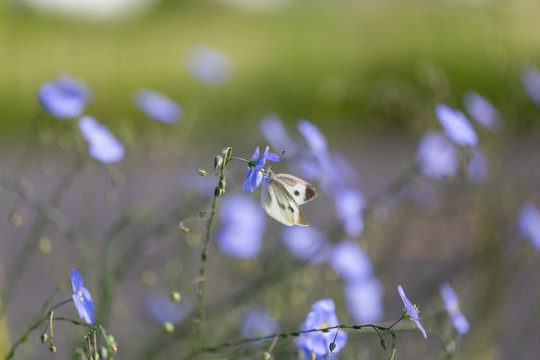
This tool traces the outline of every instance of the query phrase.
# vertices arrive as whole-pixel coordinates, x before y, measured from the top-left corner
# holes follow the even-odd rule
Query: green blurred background
[[[540,41],[538,19],[540,5],[539,1],[286,1],[267,12],[215,1],[161,1],[135,16],[100,20],[38,13],[24,3],[13,1],[4,3],[0,17],[0,133],[4,136],[26,132],[39,109],[35,93],[40,84],[66,72],[84,81],[93,89],[94,99],[86,111],[109,125],[119,118],[141,118],[140,112],[133,107],[132,96],[136,88],[145,87],[165,93],[183,106],[187,118],[198,116],[195,132],[213,132],[216,124],[245,126],[270,113],[281,115],[287,123],[302,116],[316,122],[324,130],[337,126],[386,128],[390,126],[425,127],[425,116],[433,117],[433,104],[440,101],[459,107],[464,90],[471,88],[486,96],[504,113],[516,106],[514,98],[525,98],[520,82],[522,62],[540,60]],[[217,87],[203,85],[187,73],[182,64],[187,49],[198,43],[205,43],[230,56],[234,64],[234,74],[230,83]],[[519,117],[509,123],[527,125],[530,119]]]

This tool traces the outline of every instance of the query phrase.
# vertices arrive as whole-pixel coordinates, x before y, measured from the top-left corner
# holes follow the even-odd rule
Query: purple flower
[[[87,288],[84,287],[82,277],[78,271],[74,267],[71,272],[71,280],[73,291],[72,298],[81,319],[84,319],[89,324],[93,323],[94,319],[93,313],[94,307],[92,300],[91,295]]]
[[[82,114],[90,97],[90,90],[85,84],[74,78],[68,75],[62,75],[54,82],[46,82],[38,89],[38,99],[42,106],[53,116],[59,119],[67,119],[76,117]]]
[[[160,324],[170,323],[174,324],[179,322],[187,316],[191,310],[191,305],[189,301],[185,299],[183,299],[179,302],[172,301],[169,296],[154,294],[147,297],[145,303],[145,307],[148,313],[153,320]]]
[[[477,184],[484,182],[487,176],[487,162],[484,154],[482,150],[478,148],[474,148],[474,149],[467,165],[467,172],[470,179],[472,183]]]
[[[213,48],[207,45],[201,44],[191,48],[188,52],[185,61],[185,67],[190,74],[202,82],[212,86],[221,85],[227,82],[230,78],[232,74],[232,63],[229,57]]]
[[[348,283],[345,288],[345,294],[347,307],[350,313],[356,322],[360,324],[375,323],[379,322],[383,317],[384,311],[382,300],[383,296],[383,288],[380,282],[375,277],[370,277],[362,281],[355,283]]]
[[[265,218],[261,208],[254,200],[243,196],[235,195],[226,198],[223,202],[220,214],[222,222],[222,226],[217,233],[217,245],[224,254],[231,257],[247,259],[257,256],[262,246],[262,239],[265,228]]]
[[[295,341],[297,348],[308,358],[314,353],[317,359],[322,359],[330,354],[330,344],[335,341],[335,348],[332,352],[337,353],[345,346],[347,339],[347,334],[342,330],[334,329],[327,332],[313,332],[301,334]],[[336,326],[340,324],[335,313],[335,305],[332,299],[323,299],[314,303],[305,321],[301,326],[300,330],[322,329]]]
[[[336,206],[336,210],[338,217],[342,223],[345,230],[348,235],[354,237],[362,234],[364,227],[364,222],[363,213],[365,205],[364,197],[361,191],[344,188],[341,188],[333,193],[333,198]]]
[[[298,123],[298,129],[304,137],[310,148],[314,154],[323,154],[328,153],[327,143],[324,136],[316,126],[307,120],[301,119]]]
[[[497,132],[500,130],[502,122],[500,114],[494,106],[486,99],[477,93],[469,90],[464,94],[464,100],[465,108],[475,122],[493,132]]]
[[[457,154],[453,144],[445,137],[442,134],[433,132],[427,132],[422,138],[419,144],[416,157],[420,172],[428,178],[437,179],[452,178],[456,175],[458,168]]]
[[[347,282],[351,283],[355,283],[363,281],[371,276],[373,271],[371,262],[366,254],[357,244],[350,241],[344,241],[335,246],[330,256],[329,261],[334,270]]]
[[[302,227],[296,226],[294,227],[288,227],[283,230],[283,242],[292,254],[297,258],[301,260],[306,260],[313,264],[318,264],[326,260],[328,249],[330,245],[325,234],[320,230],[314,227]]]
[[[276,116],[267,116],[261,120],[260,126],[260,130],[262,135],[270,144],[274,149],[280,149],[285,150],[289,157],[296,153],[296,145],[289,136],[280,118]]]
[[[182,115],[182,108],[175,102],[162,94],[146,89],[141,89],[136,92],[135,99],[135,103],[138,108],[145,112],[147,116],[154,120],[161,122],[170,124],[178,122]]]
[[[399,295],[400,295],[404,304],[404,309],[403,318],[408,319],[416,323],[418,327],[422,332],[425,338],[427,339],[427,335],[425,330],[419,321],[419,312],[415,305],[412,304],[407,298],[401,285],[399,285],[398,288]]]
[[[267,160],[269,161],[280,162],[279,156],[273,153],[269,153],[269,148],[267,145],[265,152],[259,157],[259,147],[257,147],[251,159],[248,164],[246,171],[246,177],[244,182],[243,189],[244,193],[251,193],[258,187],[262,184],[264,176],[261,171],[263,168]]]
[[[530,98],[536,105],[540,107],[540,73],[536,67],[531,64],[527,63],[523,65],[522,76],[522,82]]]
[[[527,203],[520,208],[518,224],[520,232],[523,237],[531,242],[531,244],[536,250],[540,250],[540,212],[534,205]]]
[[[244,312],[241,321],[240,327],[242,334],[243,338],[250,338],[267,336],[279,332],[279,326],[277,322],[273,316],[266,310],[262,308],[258,307]]]
[[[444,282],[440,287],[440,292],[443,299],[444,306],[456,331],[461,334],[466,334],[469,330],[469,324],[466,318],[461,312],[459,308],[459,303],[457,295],[451,287],[448,282]]]
[[[436,116],[443,127],[446,135],[451,141],[460,146],[476,146],[478,139],[476,134],[472,126],[466,117],[461,111],[452,109],[444,104],[438,104],[436,107]]]
[[[98,123],[95,118],[88,116],[82,116],[79,121],[79,125],[83,138],[88,142],[90,155],[97,160],[103,163],[114,163],[122,160],[124,156],[124,147],[109,131],[105,126]]]

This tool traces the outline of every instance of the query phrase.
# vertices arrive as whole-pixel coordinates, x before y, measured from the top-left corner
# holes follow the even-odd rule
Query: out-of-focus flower
[[[519,228],[521,234],[525,239],[529,240],[531,244],[536,250],[540,250],[540,212],[534,205],[527,203],[520,209],[518,222]]]
[[[161,122],[170,124],[178,122],[183,113],[181,107],[175,102],[169,98],[161,94],[148,89],[139,89],[135,95],[135,103],[138,108],[145,112],[147,116],[154,120]]]
[[[74,268],[73,268],[71,272],[71,280],[73,291],[72,298],[81,319],[83,319],[89,324],[93,323],[94,319],[93,313],[94,307],[90,292],[88,290],[83,284],[83,279],[79,272]]]
[[[244,312],[241,320],[240,327],[243,338],[250,338],[266,336],[279,332],[279,325],[273,316],[264,308],[257,307]]]
[[[442,134],[434,132],[427,132],[422,138],[418,147],[416,158],[419,168],[422,174],[429,178],[436,179],[452,178],[456,175],[458,168],[457,154],[453,144],[444,136]]]
[[[346,281],[350,283],[355,283],[360,282],[368,278],[372,275],[372,265],[367,255],[357,244],[350,241],[343,241],[335,246],[330,256],[329,261],[334,270]]]
[[[265,228],[265,218],[261,208],[255,201],[248,197],[235,195],[226,198],[223,202],[220,214],[222,221],[222,225],[217,234],[217,244],[221,251],[226,255],[231,257],[248,259],[257,256],[262,246],[262,238]]]
[[[318,264],[326,260],[328,253],[329,244],[325,233],[314,227],[303,227],[295,226],[293,227],[288,227],[283,230],[283,242],[295,257],[301,260],[306,260],[313,264]]]
[[[88,142],[90,155],[97,160],[103,163],[113,163],[122,160],[124,156],[124,147],[109,131],[105,126],[98,123],[95,118],[88,116],[82,116],[79,121],[79,125],[83,138]]]
[[[41,105],[53,116],[59,119],[67,119],[76,117],[82,114],[90,97],[90,89],[82,82],[66,74],[60,76],[53,82],[46,82],[38,89],[38,98]]]
[[[462,313],[459,307],[459,301],[457,295],[451,287],[448,282],[444,282],[444,283],[440,285],[440,292],[443,299],[444,307],[446,310],[454,327],[458,333],[463,334],[467,333],[470,327],[468,321]]]
[[[307,120],[301,119],[298,123],[298,129],[304,137],[310,148],[314,154],[328,154],[327,142],[324,136],[316,126]]]
[[[382,301],[383,295],[383,288],[380,282],[375,277],[370,277],[362,281],[355,283],[350,283],[346,284],[345,291],[346,302],[349,312],[353,317],[356,322],[360,324],[375,323],[379,322],[383,318],[384,310]]]
[[[536,67],[529,63],[525,63],[523,67],[522,74],[522,82],[524,86],[526,91],[530,98],[536,105],[540,107],[540,72]]]
[[[466,117],[461,111],[452,109],[444,104],[437,104],[435,113],[442,126],[447,137],[456,144],[462,146],[476,146],[478,141],[477,136],[472,126]]]
[[[252,192],[261,185],[264,177],[261,171],[264,166],[266,161],[280,162],[279,155],[269,152],[269,148],[267,145],[265,152],[259,157],[259,147],[257,147],[250,161],[246,170],[246,177],[243,186],[243,190],[246,194]]]
[[[144,304],[148,313],[153,320],[160,324],[170,323],[175,324],[179,322],[187,316],[191,310],[191,304],[186,298],[178,302],[172,301],[170,297],[164,295],[154,294],[147,297]]]
[[[262,135],[270,144],[274,149],[280,149],[286,152],[287,156],[293,156],[296,152],[296,146],[288,134],[280,118],[276,116],[267,116],[261,120],[260,125],[260,130]]]
[[[345,230],[348,235],[354,237],[362,234],[364,227],[363,210],[364,212],[365,202],[363,194],[358,190],[357,190],[343,188],[338,190],[334,191],[333,197],[335,202],[337,215],[342,223]]]
[[[474,148],[474,149],[467,165],[467,172],[470,179],[472,183],[477,184],[484,182],[487,176],[487,162],[484,154],[482,150],[478,148]]]
[[[465,108],[475,122],[493,132],[497,132],[501,129],[502,121],[500,114],[490,101],[473,91],[469,90],[464,94],[464,100]]]
[[[423,334],[426,339],[428,337],[425,330],[419,321],[419,312],[415,305],[412,304],[406,296],[403,289],[401,285],[398,285],[398,291],[400,296],[404,304],[404,309],[403,318],[408,319],[416,323],[416,324]]]
[[[227,82],[231,78],[233,67],[232,62],[228,56],[218,51],[212,47],[204,44],[200,44],[189,49],[185,58],[185,67],[190,74],[202,82],[211,85],[221,85]]]
[[[314,353],[317,359],[322,359],[330,354],[330,345],[333,341],[336,345],[332,353],[338,353],[345,346],[347,339],[347,334],[343,331],[336,329],[325,332],[313,332],[301,334],[295,341],[297,348],[305,354],[307,360]],[[335,305],[332,299],[323,299],[314,303],[305,321],[301,326],[300,330],[322,329],[340,325],[335,312]]]

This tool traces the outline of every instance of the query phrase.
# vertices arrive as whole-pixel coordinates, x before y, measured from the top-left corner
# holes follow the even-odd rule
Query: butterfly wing
[[[292,175],[286,174],[276,174],[275,178],[294,199],[297,204],[301,205],[313,199],[318,195],[313,185],[306,181]]]
[[[307,226],[308,222],[303,212],[293,197],[290,195],[282,184],[274,179],[268,179],[267,177],[263,183],[263,188],[261,194],[261,202],[262,206],[269,216],[281,223],[288,226],[295,225]]]

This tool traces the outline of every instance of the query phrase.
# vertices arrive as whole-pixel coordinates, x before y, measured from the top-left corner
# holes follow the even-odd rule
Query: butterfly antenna
[[[281,162],[283,155],[284,157],[285,151],[285,150],[283,150],[281,155],[279,157]]]

